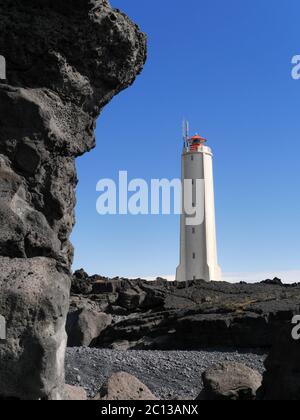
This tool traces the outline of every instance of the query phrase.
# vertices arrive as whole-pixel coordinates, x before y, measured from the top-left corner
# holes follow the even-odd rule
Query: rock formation
[[[152,401],[157,399],[149,389],[139,380],[135,377],[125,372],[118,372],[109,377],[102,387],[99,393],[95,398],[95,400],[118,400],[127,401],[131,400],[138,401],[136,400]]]
[[[64,354],[66,342],[65,325],[68,305],[70,280],[69,276],[73,253],[69,238],[74,222],[75,190],[77,180],[74,159],[96,146],[94,132],[96,119],[104,106],[118,93],[130,85],[143,67],[146,54],[146,38],[133,23],[120,11],[112,9],[106,0],[2,0],[0,6],[0,54],[6,58],[7,68],[7,80],[0,82],[0,313],[7,320],[7,341],[0,344],[0,396],[24,399],[59,399],[64,397]]]
[[[277,331],[277,338],[265,363],[266,370],[264,374],[263,383],[261,388],[258,393],[258,400],[279,401],[300,401],[300,340],[293,339],[292,334],[293,325],[291,323],[287,323]]]
[[[262,377],[260,373],[240,363],[231,363],[227,362],[211,368],[204,372],[202,376],[204,389],[198,398],[200,400],[208,400],[212,401],[217,400],[231,400],[235,401],[240,400],[244,401],[247,400],[255,400],[257,391],[261,385],[262,381]]]
[[[90,346],[93,342],[93,340],[99,337],[102,332],[110,325],[112,321],[112,317],[111,315],[87,309],[84,309],[69,313],[67,320],[67,324],[68,346],[71,347]]]
[[[186,283],[167,282],[162,279],[152,282],[142,280],[106,279],[100,276],[89,277],[81,272],[81,287],[84,288],[85,281],[91,291],[86,294],[76,294],[72,286],[71,311],[86,309],[111,314],[114,322],[102,332],[98,340],[94,340],[93,345],[106,348],[119,348],[163,350],[190,350],[205,347],[221,346],[255,348],[271,346],[278,333],[278,329],[286,322],[291,322],[292,317],[300,313],[300,285],[285,285],[271,282],[254,284],[231,284],[223,282],[206,283],[202,281],[193,281]],[[75,283],[78,287],[78,274],[75,273]]]

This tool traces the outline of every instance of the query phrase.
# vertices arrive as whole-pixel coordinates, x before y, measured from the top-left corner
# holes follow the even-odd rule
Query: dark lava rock
[[[263,383],[261,388],[258,393],[258,399],[262,400],[283,401],[300,400],[300,340],[293,339],[292,334],[292,330],[294,327],[291,323],[287,323],[278,330],[277,338],[265,363],[266,371],[263,378]]]
[[[90,346],[94,339],[98,338],[101,333],[111,324],[112,320],[111,315],[99,312],[94,311],[89,309],[85,309],[69,313],[67,320],[66,328],[68,336],[68,347]]]
[[[87,295],[91,293],[93,289],[92,283],[87,274],[84,270],[79,270],[74,273],[72,278],[71,293],[74,294],[78,294]]]
[[[300,309],[300,285],[293,286],[264,283],[252,284],[232,284],[221,282],[207,283],[203,281],[191,281],[186,283],[168,282],[161,279],[151,282],[139,279],[135,280],[117,279],[119,280],[102,279],[99,293],[95,293],[95,289],[93,284],[93,292],[87,296],[72,296],[72,310],[83,304],[83,299],[96,310],[113,315],[113,323],[94,342],[95,346],[113,348],[120,343],[127,342],[129,349],[176,350],[190,350],[205,347],[225,346],[234,347],[270,347],[277,335],[278,329],[286,322],[290,322],[294,314],[298,314]]]
[[[95,130],[96,120],[104,106],[118,93],[132,84],[136,76],[142,69],[146,56],[146,37],[122,12],[111,8],[107,0],[2,0],[0,4],[0,54],[6,58],[7,79],[0,81],[0,261],[1,272],[0,287],[0,313],[7,319],[8,331],[7,342],[0,344],[0,396],[7,397],[38,399],[58,399],[64,396],[64,355],[66,340],[64,325],[66,320],[70,282],[70,269],[73,257],[73,249],[69,239],[74,223],[75,190],[77,182],[75,158],[91,150],[95,145]],[[34,285],[36,295],[29,297],[30,282]],[[32,272],[37,275],[32,279]]]
[[[268,279],[261,282],[264,284],[271,285],[283,286],[282,280],[278,278],[275,277],[272,281],[272,279]]]

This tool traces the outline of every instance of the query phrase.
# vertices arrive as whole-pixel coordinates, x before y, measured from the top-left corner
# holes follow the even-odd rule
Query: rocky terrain
[[[150,283],[144,280],[108,279],[98,276],[89,277],[82,269],[73,275],[71,304],[67,325],[70,346],[86,346],[117,349],[164,350],[194,350],[218,346],[240,348],[270,348],[276,338],[281,327],[286,323],[290,325],[293,315],[300,313],[300,285],[283,285],[279,279],[268,280],[258,284],[231,284],[220,282],[206,283],[202,281],[193,281],[186,283],[168,282],[162,279]]]
[[[140,279],[131,280],[118,278],[110,279],[96,275],[89,277],[82,269],[73,274],[71,300],[67,323],[67,329],[70,347],[67,353],[67,379],[70,384],[83,387],[91,399],[96,395],[104,382],[116,372],[127,372],[142,381],[149,392],[159,399],[240,400],[299,400],[300,368],[300,340],[292,339],[293,317],[300,314],[300,284],[286,285],[276,278],[255,284],[193,281],[185,283],[169,282],[161,278],[153,282]],[[110,383],[116,383],[113,375]],[[116,389],[120,388],[122,384],[117,384]]]
[[[89,348],[71,348],[67,350],[66,363],[66,379],[69,384],[82,387],[86,390],[89,398],[94,398],[107,378],[115,372],[125,371],[135,376],[147,386],[157,398],[169,400],[180,399],[192,400],[196,399],[203,389],[201,376],[205,370],[221,362],[239,362],[262,373],[264,372],[264,365],[265,355],[263,351],[255,349],[240,351],[229,349],[208,349],[204,351],[133,351],[123,351]]]
[[[74,224],[75,190],[77,182],[75,158],[95,147],[94,131],[96,120],[104,106],[118,93],[132,84],[135,78],[141,71],[146,58],[146,36],[122,12],[111,8],[107,0],[0,0],[0,55],[5,57],[7,79],[0,81],[0,305],[0,314],[7,319],[7,340],[0,344],[0,396],[24,399],[59,399],[64,397],[64,356],[66,343],[65,324],[69,305],[70,269],[73,258],[73,250],[69,238]]]

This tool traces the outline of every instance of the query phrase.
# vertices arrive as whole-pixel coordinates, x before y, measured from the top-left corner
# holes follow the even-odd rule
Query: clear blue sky
[[[98,216],[95,205],[97,199],[96,184],[100,178],[116,178],[119,170],[128,170],[130,178],[172,178],[180,176],[181,122],[183,116],[187,116],[194,130],[208,138],[215,155],[214,161],[219,259],[224,273],[255,272],[276,272],[300,269],[300,197],[299,193],[300,117],[300,82],[291,78],[291,58],[300,52],[300,0],[167,0],[161,1],[111,0],[112,5],[126,12],[148,34],[149,52],[147,64],[133,86],[116,97],[106,108],[98,121],[97,130],[97,148],[77,161],[80,182],[78,188],[77,223],[72,238],[76,250],[74,268],[84,267],[89,273],[138,277],[174,274],[179,255],[179,220],[177,216]]]

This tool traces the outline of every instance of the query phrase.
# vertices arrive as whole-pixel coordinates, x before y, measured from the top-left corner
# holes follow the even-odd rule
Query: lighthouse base
[[[187,274],[184,265],[180,265],[177,267],[176,274],[176,281],[179,282],[183,282],[195,280],[203,280],[207,282],[216,281],[222,281],[222,273],[220,267],[215,267],[211,270],[208,266],[206,273],[204,273],[197,275],[192,276]]]

